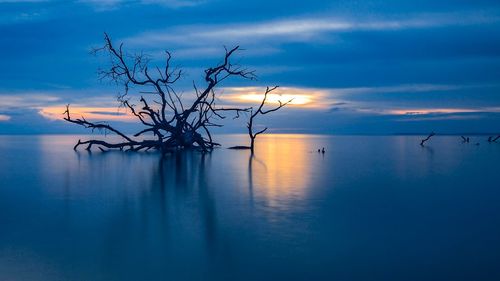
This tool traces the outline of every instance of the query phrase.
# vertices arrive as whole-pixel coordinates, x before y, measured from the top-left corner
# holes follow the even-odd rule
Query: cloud
[[[0,4],[5,3],[39,3],[48,2],[51,0],[0,0]]]
[[[57,96],[44,93],[32,92],[26,92],[22,93],[16,93],[6,94],[0,93],[0,110],[14,110],[20,108],[34,108],[42,106],[56,102],[61,99]]]
[[[67,102],[71,102],[77,100],[77,102],[72,103],[71,110],[73,116],[78,117],[84,116],[90,120],[105,120],[130,121],[132,118],[123,108],[119,108],[119,104],[113,96],[107,93],[89,90],[89,91],[65,91],[43,92],[27,92],[5,93],[0,93],[0,111],[4,113],[19,114],[27,110],[35,110],[42,116],[51,120],[61,120],[63,117],[63,113],[66,109]],[[94,96],[87,96],[89,92]],[[3,121],[9,120],[5,116]]]
[[[423,14],[415,15],[404,18],[386,19],[348,19],[337,17],[324,17],[290,19],[234,24],[202,25],[180,26],[168,29],[149,31],[127,38],[123,41],[132,45],[141,46],[155,46],[168,44],[191,45],[206,45],[212,43],[231,43],[246,44],[266,41],[293,42],[312,42],[319,40],[320,36],[326,33],[364,31],[380,31],[412,29],[453,26],[460,26],[498,22],[500,18],[496,15],[492,15],[484,12],[472,12],[468,13],[447,13]]]
[[[269,105],[276,104],[293,99],[289,107],[299,109],[329,112],[333,114],[346,114],[364,116],[371,115],[408,116],[462,113],[478,113],[499,112],[497,107],[481,107],[464,103],[460,106],[454,107],[437,107],[431,103],[427,102],[427,97],[434,96],[444,91],[448,96],[466,89],[478,89],[485,86],[476,85],[417,84],[403,84],[399,85],[372,87],[332,88],[290,87],[280,87],[269,95],[268,100]],[[222,89],[220,99],[221,104],[252,106],[258,105],[262,99],[265,87],[227,87]],[[408,103],[408,106],[401,104],[401,95],[406,95],[412,93],[416,94],[425,93],[430,93],[424,96],[417,95],[419,102]],[[383,102],[380,101],[380,95],[384,95]],[[370,98],[371,95],[377,95],[377,97]]]
[[[385,110],[381,111],[382,114],[397,115],[415,116],[430,115],[455,114],[464,113],[500,113],[500,107],[488,107],[466,108],[434,108],[415,108],[393,109]]]
[[[200,46],[177,48],[172,50],[172,53],[175,58],[194,60],[202,58],[220,57],[224,54],[224,50],[222,46]],[[255,57],[274,54],[281,52],[280,48],[268,46],[260,46],[259,48],[255,48],[245,49],[241,50],[242,54],[251,57]],[[163,58],[164,56],[164,51],[156,52],[152,57]]]
[[[348,113],[363,116],[390,116],[405,117],[401,120],[411,121],[434,120],[454,120],[480,118],[477,116],[487,116],[484,114],[495,114],[500,113],[500,107],[494,104],[491,106],[484,102],[482,106],[476,103],[471,104],[464,94],[481,92],[490,87],[497,87],[489,84],[481,85],[451,85],[429,84],[412,84],[410,85],[400,85],[376,87],[340,88],[329,90],[329,99],[339,101],[339,103],[346,102],[341,107],[334,103],[330,109],[330,113]],[[402,98],[401,96],[407,97],[414,92],[415,97],[408,101],[408,98]],[[445,101],[453,98],[454,102]],[[424,92],[426,95],[419,95]],[[377,96],[370,97],[372,94]],[[444,96],[447,98],[439,98]],[[456,99],[460,96],[460,100]]]
[[[0,25],[6,25],[22,23],[38,21],[48,18],[47,12],[45,10],[41,10],[39,11],[29,11],[9,13],[10,14],[2,15],[0,13]]]
[[[99,121],[111,121],[132,122],[136,122],[137,119],[129,112],[123,108],[115,107],[106,107],[70,106],[70,111],[72,118],[79,118],[83,117],[88,120]],[[57,105],[55,106],[48,106],[44,107],[39,110],[39,114],[45,118],[51,120],[61,120],[63,117],[63,113],[66,109],[66,107],[61,105]]]
[[[1,114],[0,115],[0,121],[7,121],[11,119],[11,117],[7,115]]]
[[[97,11],[103,11],[112,10],[119,7],[119,5],[126,3],[126,1],[120,0],[79,0],[78,2],[87,4],[91,5],[96,8]]]
[[[196,6],[201,5],[207,2],[207,0],[142,0],[141,3],[146,4],[154,4],[163,5],[172,8],[192,7]]]
[[[500,107],[476,107],[472,106],[468,107],[437,107],[433,106],[411,107],[404,107],[396,105],[387,104],[382,107],[377,104],[369,105],[368,103],[362,104],[351,103],[349,107],[342,108],[359,115],[372,116],[388,116],[399,117],[394,121],[422,121],[445,120],[451,120],[474,119],[483,118],[487,114],[496,114],[500,113]],[[332,112],[338,111],[335,107]]]
[[[131,5],[135,4],[148,5],[156,5],[177,9],[177,8],[192,7],[200,5],[206,2],[205,0],[80,0],[77,2],[88,4],[93,6],[98,11],[105,11],[117,9],[123,6]]]
[[[486,87],[492,85],[451,85],[429,84],[398,85],[375,87],[331,88],[279,87],[267,103],[274,104],[294,98],[298,101],[290,106],[299,109],[321,111],[327,111],[333,114],[348,114],[354,116],[386,116],[405,117],[400,121],[445,120],[455,120],[479,118],[485,114],[500,113],[500,107],[469,105],[465,103],[458,107],[437,107],[431,104],[418,107],[409,105],[403,107],[396,99],[392,100],[390,98],[382,103],[376,98],[371,101],[356,101],[356,95],[388,95],[397,98],[398,94],[451,92],[459,90]],[[221,100],[235,104],[256,105],[262,99],[265,87],[232,87],[223,89]]]
[[[459,85],[454,85],[432,84],[405,84],[401,85],[386,86],[376,87],[360,87],[333,89],[333,94],[340,96],[346,96],[360,94],[378,94],[401,93],[415,93],[430,92],[451,91],[461,89],[467,86]]]
[[[394,121],[401,122],[417,122],[440,121],[461,120],[475,120],[480,119],[485,117],[484,115],[480,114],[465,114],[460,113],[456,114],[438,114],[426,115],[417,117],[405,118],[401,118]]]
[[[403,105],[397,100],[399,94],[435,92],[452,92],[468,88],[481,86],[434,84],[405,84],[375,87],[328,88],[297,87],[291,86],[280,87],[268,96],[269,107],[275,105],[280,101],[284,102],[293,99],[292,103],[286,107],[292,110],[300,110],[309,114],[330,113],[326,116],[341,116],[356,118],[388,117],[398,121],[465,120],[483,118],[491,113],[500,114],[500,107],[476,106],[464,103],[460,106],[448,106],[438,107],[434,104],[416,106],[416,102]],[[1,121],[17,119],[18,115],[25,111],[36,112],[46,120],[62,120],[65,109],[66,103],[71,103],[70,110],[74,118],[84,117],[89,120],[96,121],[107,121],[124,122],[129,124],[136,123],[136,118],[123,108],[119,108],[117,101],[109,92],[89,89],[76,91],[72,90],[62,89],[48,92],[0,93],[0,105]],[[260,102],[266,87],[254,86],[244,86],[242,87],[225,87],[220,89],[220,97],[217,102],[217,107],[236,106],[242,107],[257,106]],[[358,95],[385,95],[390,98],[382,102],[376,98],[372,100],[357,100]],[[184,102],[192,100],[193,92],[187,89],[183,97]]]

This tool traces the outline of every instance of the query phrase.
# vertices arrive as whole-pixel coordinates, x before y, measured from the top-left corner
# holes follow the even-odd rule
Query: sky
[[[236,78],[219,85],[220,104],[255,105],[267,86],[280,85],[272,101],[294,97],[295,103],[259,120],[259,125],[265,125],[274,133],[347,134],[405,134],[435,132],[439,134],[500,134],[500,1],[435,0],[407,1],[392,0],[382,1],[293,1],[259,0],[250,1],[220,0],[139,0],[131,1],[109,0],[52,1],[48,0],[0,0],[0,134],[28,134],[83,133],[76,125],[62,121],[64,106],[70,103],[75,112],[95,121],[108,120],[119,128],[132,132],[138,126],[116,102],[116,97],[123,89],[116,84],[98,79],[97,70],[108,63],[106,56],[93,56],[89,50],[103,44],[103,33],[107,32],[116,44],[122,42],[129,52],[144,52],[150,54],[153,64],[161,65],[163,50],[172,52],[174,66],[182,68],[186,73],[176,86],[186,99],[193,95],[192,82],[202,83],[203,70],[220,62],[225,47],[241,46],[244,50],[235,55],[236,63],[256,71],[258,78],[255,82]],[[245,132],[244,120],[228,120],[219,132]]]

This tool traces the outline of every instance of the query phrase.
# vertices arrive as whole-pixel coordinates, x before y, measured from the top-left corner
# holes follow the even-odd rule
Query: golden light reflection
[[[97,121],[101,120],[112,121],[136,122],[135,117],[129,112],[122,108],[112,107],[93,107],[71,106],[70,108],[71,116],[74,118],[79,118],[84,117],[88,120],[93,120]],[[63,113],[67,108],[64,106],[52,106],[43,108],[38,112],[44,117],[53,120],[59,120],[64,117]]]
[[[314,172],[312,168],[312,157],[318,156],[317,153],[310,153],[311,147],[310,139],[299,135],[272,135],[268,136],[262,136],[258,141],[258,147],[255,152],[255,155],[249,159],[249,181],[255,197],[259,195],[265,198],[271,206],[279,206],[281,202],[289,202],[290,200],[303,199],[306,194],[307,189],[310,185]]]

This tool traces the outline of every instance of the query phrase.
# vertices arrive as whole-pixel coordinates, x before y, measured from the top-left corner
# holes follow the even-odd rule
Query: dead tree
[[[264,115],[278,110],[290,103],[293,99],[283,103],[284,102],[278,101],[279,105],[271,109],[263,110],[264,105],[267,99],[269,93],[270,93],[279,87],[275,86],[271,88],[267,87],[262,100],[258,107],[255,111],[252,107],[250,111],[250,116],[249,120],[247,124],[248,134],[250,138],[250,149],[252,153],[254,152],[255,138],[260,134],[264,133],[268,129],[267,127],[254,133],[254,119],[259,115]]]
[[[120,105],[129,110],[145,128],[130,137],[106,123],[88,121],[83,117],[75,119],[71,117],[69,104],[64,113],[66,121],[94,130],[101,130],[112,133],[120,137],[121,141],[117,142],[111,142],[100,140],[93,140],[79,141],[74,147],[75,151],[80,145],[85,145],[88,151],[94,146],[102,150],[115,149],[131,151],[147,151],[151,149],[163,151],[163,152],[186,148],[193,148],[208,152],[220,144],[214,142],[209,127],[220,126],[215,120],[225,119],[224,113],[233,112],[238,118],[241,112],[249,112],[252,108],[224,108],[215,106],[216,96],[215,88],[223,81],[233,76],[251,80],[255,78],[254,72],[240,67],[231,63],[231,59],[234,53],[240,50],[239,46],[229,49],[225,49],[225,55],[220,63],[205,70],[204,80],[205,84],[201,90],[192,82],[196,96],[191,103],[186,104],[172,86],[184,75],[181,70],[171,67],[171,54],[165,50],[165,65],[161,67],[155,66],[150,71],[150,58],[142,53],[136,54],[125,53],[122,43],[116,48],[108,35],[104,34],[104,46],[93,50],[94,53],[105,52],[110,56],[110,67],[99,70],[100,79],[108,79],[124,86],[124,93],[117,98]],[[149,94],[140,96],[139,105],[133,104],[129,92],[137,89],[140,94]]]
[[[429,141],[431,137],[432,137],[436,134],[433,132],[432,132],[424,139],[422,139],[420,145],[423,146],[425,145],[425,142]]]

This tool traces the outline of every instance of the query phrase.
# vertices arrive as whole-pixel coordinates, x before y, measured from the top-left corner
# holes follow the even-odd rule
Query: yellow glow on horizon
[[[291,101],[289,105],[294,107],[309,108],[314,108],[319,109],[328,107],[332,101],[328,97],[328,92],[324,90],[310,88],[280,87],[267,95],[266,104],[276,105],[280,102],[284,103]],[[220,98],[234,103],[254,104],[256,105],[260,103],[264,97],[265,87],[232,87],[230,88],[225,88],[225,92]]]
[[[291,105],[306,105],[312,102],[313,98],[309,95],[301,94],[303,95],[297,94],[268,94],[266,101],[266,103],[277,104],[280,102],[285,103],[289,101]],[[243,94],[238,97],[241,101],[253,102],[261,102],[264,97],[264,94]]]

